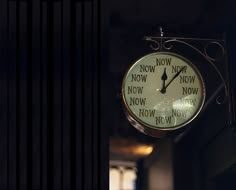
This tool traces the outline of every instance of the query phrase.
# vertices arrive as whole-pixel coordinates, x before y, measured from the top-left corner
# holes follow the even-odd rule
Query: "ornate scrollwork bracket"
[[[148,44],[149,47],[154,51],[174,51],[176,45],[177,46],[181,45],[188,48],[189,48],[198,54],[203,58],[207,61],[206,62],[210,64],[216,72],[222,81],[222,85],[221,86],[224,90],[224,94],[222,95],[216,95],[215,98],[215,102],[220,105],[224,104],[228,101],[229,113],[229,123],[235,123],[232,118],[235,118],[231,115],[235,114],[230,110],[233,110],[233,106],[231,98],[229,78],[227,62],[225,71],[222,71],[222,70],[217,63],[223,59],[227,58],[226,57],[225,43],[224,40],[209,39],[195,38],[171,37],[165,37],[162,29],[160,26],[160,36],[145,36],[144,39]],[[211,53],[213,49],[217,49],[217,53]],[[202,44],[198,46],[196,44]]]

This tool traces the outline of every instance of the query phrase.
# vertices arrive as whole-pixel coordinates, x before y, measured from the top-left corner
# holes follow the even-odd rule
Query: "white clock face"
[[[205,98],[205,87],[202,78],[194,65],[184,58],[176,54],[164,52],[159,52],[146,55],[133,64],[126,74],[123,81],[122,88],[122,95],[125,106],[129,115],[140,124],[145,127],[162,130],[171,130],[179,128],[187,124],[193,120],[200,111],[203,105]]]

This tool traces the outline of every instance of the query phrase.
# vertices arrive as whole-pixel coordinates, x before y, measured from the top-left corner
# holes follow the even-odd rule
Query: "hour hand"
[[[166,72],[166,68],[164,68],[164,71],[161,78],[162,80],[162,87],[161,92],[164,93],[167,91],[164,89],[166,89],[165,84],[165,82],[168,78]]]

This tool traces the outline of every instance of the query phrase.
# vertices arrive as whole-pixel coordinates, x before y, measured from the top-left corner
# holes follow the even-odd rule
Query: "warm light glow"
[[[141,143],[134,139],[115,138],[111,138],[110,141],[110,154],[114,156],[115,154],[115,156],[119,155],[119,157],[130,158],[134,159],[138,159],[149,155],[153,150],[154,145],[149,143]]]
[[[134,150],[134,153],[137,154],[141,155],[146,156],[152,153],[153,149],[153,146],[149,145],[139,145],[141,146],[137,146]]]

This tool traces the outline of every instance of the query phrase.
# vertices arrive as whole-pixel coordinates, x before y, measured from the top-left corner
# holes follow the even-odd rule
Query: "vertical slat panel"
[[[41,27],[41,41],[42,45],[41,54],[41,68],[42,72],[41,79],[41,87],[42,93],[41,91],[42,99],[42,103],[41,107],[42,109],[42,113],[41,140],[41,146],[42,167],[41,186],[43,190],[48,190],[47,186],[48,182],[48,158],[48,148],[48,140],[48,121],[48,117],[47,119],[48,113],[48,96],[47,98],[48,92],[48,85],[47,80],[48,72],[47,67],[48,69],[48,57],[47,59],[48,53],[48,43],[47,45],[48,37],[48,32],[47,34],[48,28],[47,29],[48,24],[47,22],[48,14],[47,16],[48,11],[47,8],[48,10],[47,2],[42,2],[41,4],[42,8]]]
[[[76,63],[76,54],[77,52],[75,51],[76,47],[76,11],[76,6],[75,1],[71,1],[70,8],[70,35],[71,33],[70,42],[71,61],[70,72],[70,78],[71,84],[70,93],[70,118],[71,124],[70,122],[71,127],[70,134],[71,134],[70,139],[70,150],[71,155],[70,164],[71,168],[70,173],[70,181],[71,185],[70,186],[71,190],[76,190],[76,140],[76,119],[77,115],[76,110],[76,85],[77,87],[76,80],[76,68],[77,70]]]
[[[41,60],[41,55],[40,32],[40,13],[41,9],[40,4],[40,0],[33,0],[32,3],[32,45],[31,43],[32,49],[32,55],[31,59],[32,67],[32,189],[40,189],[40,182],[41,178],[40,169],[41,165],[40,146],[41,141],[40,140],[41,117],[40,104],[42,104],[40,97],[41,93],[40,82],[40,78],[41,72],[40,68]]]
[[[109,140],[107,126],[107,122],[105,122],[107,115],[103,114],[105,113],[100,111],[105,108],[100,105],[104,105],[108,102],[103,97],[107,92],[107,88],[104,84],[104,77],[102,76],[107,76],[108,69],[107,67],[109,59],[107,55],[108,50],[107,49],[109,42],[109,16],[109,6],[103,6],[107,3],[110,3],[106,0],[95,0],[96,4],[95,8],[97,11],[97,18],[96,22],[98,23],[98,38],[96,39],[98,43],[97,49],[99,57],[97,59],[100,64],[97,72],[98,74],[99,95],[98,98],[99,105],[98,110],[98,116],[99,120],[98,125],[99,130],[98,135],[98,148],[99,152],[98,157],[98,166],[99,184],[98,188],[103,189],[109,189],[109,180],[108,182],[109,176],[109,144],[108,146]]]
[[[82,22],[83,24],[82,17],[83,13],[82,9],[82,2],[76,4],[76,22],[75,26],[76,26],[75,30],[76,38],[76,48],[75,46],[76,57],[75,62],[76,60],[76,189],[82,189],[83,180],[83,170],[82,172],[83,165],[82,161],[83,161],[82,157],[83,157],[82,151],[83,141],[84,136],[82,132],[83,132],[83,123],[82,119],[84,118],[83,111],[84,103],[82,100],[82,93],[83,95],[82,85],[83,77],[82,79],[83,73],[83,46],[82,42],[83,36]]]
[[[62,96],[62,86],[61,81],[62,73],[61,75],[62,70],[61,65],[62,60],[61,41],[61,2],[55,2],[53,8],[54,6],[53,25],[53,51],[53,67],[54,73],[53,80],[54,94],[53,92],[54,98],[53,97],[54,113],[54,143],[53,141],[54,147],[54,162],[53,160],[54,168],[54,188],[55,190],[59,190],[61,189],[62,175],[61,167],[62,163],[62,150],[61,152],[62,142],[63,142],[61,137],[62,135],[62,130],[61,130],[63,118],[62,111],[62,102],[61,104]]]
[[[7,189],[8,165],[8,128],[7,123],[8,125],[8,117],[7,119],[8,111],[8,101],[7,72],[7,48],[6,50],[7,42],[7,2],[8,1],[4,0],[0,2],[0,58],[1,62],[0,79],[0,92],[1,90],[0,97],[0,182],[1,186],[0,187],[3,189]]]
[[[70,183],[71,175],[71,167],[70,163],[71,159],[71,148],[70,143],[71,133],[71,127],[70,114],[71,109],[70,105],[71,101],[70,99],[71,95],[70,94],[71,90],[70,75],[71,57],[70,46],[71,46],[70,41],[70,9],[70,1],[64,0],[63,1],[63,22],[63,74],[63,124],[63,159],[63,185],[63,189],[71,189]]]
[[[48,180],[47,178],[48,185],[48,189],[53,189],[54,181],[54,163],[53,165],[54,157],[54,149],[53,151],[54,144],[53,146],[54,138],[54,133],[53,129],[54,125],[54,109],[53,100],[54,96],[53,85],[53,77],[54,75],[53,66],[53,18],[54,11],[53,7],[53,3],[52,1],[48,1],[47,12],[47,30],[48,34],[47,43],[47,60],[48,58],[47,65],[47,96],[48,100],[47,103],[47,114],[48,112],[47,119],[47,168]]]
[[[84,48],[84,62],[81,64],[84,64],[84,89],[83,88],[84,94],[83,93],[84,108],[85,115],[84,122],[84,137],[85,135],[84,142],[84,147],[83,151],[84,159],[84,166],[86,167],[83,172],[84,178],[84,189],[92,189],[92,185],[93,177],[92,170],[93,164],[91,161],[92,155],[93,157],[92,148],[92,140],[93,136],[92,135],[93,131],[92,126],[93,122],[92,111],[93,107],[92,102],[92,88],[93,88],[92,84],[93,72],[92,62],[91,49],[92,43],[91,34],[92,36],[91,29],[92,24],[91,19],[92,14],[91,9],[91,2],[85,2],[84,11]]]
[[[2,0],[0,6],[5,7],[0,14],[6,14],[0,18],[1,30],[8,29],[8,78],[2,66],[0,80],[0,89],[7,89],[0,95],[1,131],[0,147],[4,147],[0,151],[9,153],[1,154],[0,189],[4,189],[8,186],[10,190],[23,189],[40,189],[44,190],[59,189],[80,189],[93,190],[103,186],[101,181],[106,163],[103,163],[105,156],[103,129],[99,124],[100,104],[100,92],[99,37],[99,1],[82,1],[68,0],[54,1],[32,0],[8,1],[9,10],[6,6],[7,0]],[[4,56],[4,42],[0,47],[1,62]],[[8,27],[5,19],[7,14],[6,9],[9,13]],[[1,35],[0,40],[4,40],[4,35]],[[5,135],[8,131],[9,136]],[[9,103],[9,109],[6,108]]]
[[[9,179],[8,184],[9,190],[16,190],[17,179],[16,170],[17,166],[16,155],[17,157],[16,150],[16,143],[17,145],[16,138],[16,15],[16,2],[9,2],[9,22],[8,27],[9,25],[8,42],[8,58],[9,88],[9,120],[9,140],[8,144],[9,150],[9,170],[8,177]]]
[[[19,68],[18,73],[19,71],[19,80],[18,87],[17,87],[19,91],[19,120],[17,121],[19,125],[18,124],[19,136],[19,171],[19,189],[21,190],[25,190],[27,187],[27,169],[28,164],[27,153],[27,143],[28,133],[27,128],[28,130],[27,115],[27,105],[28,97],[27,90],[28,68],[28,56],[27,52],[28,48],[27,27],[27,3],[25,2],[20,2],[19,5],[19,42],[17,50],[19,54],[19,61],[17,61],[18,66]]]
[[[99,156],[100,144],[98,141],[99,137],[99,132],[100,128],[99,121],[100,123],[99,116],[100,110],[99,105],[100,97],[99,95],[100,91],[99,81],[100,83],[99,74],[99,69],[100,64],[99,59],[99,55],[98,36],[99,38],[98,22],[99,16],[97,10],[98,2],[94,0],[91,8],[92,10],[92,39],[93,44],[92,49],[93,58],[92,60],[93,66],[93,72],[94,74],[92,79],[93,87],[92,96],[93,94],[93,110],[92,114],[93,118],[93,146],[92,150],[93,154],[93,158],[92,162],[94,166],[93,167],[93,171],[92,171],[94,175],[93,185],[92,189],[94,189],[98,188],[101,174],[99,175],[98,167],[99,163],[98,160]]]
[[[32,35],[33,37],[32,30],[33,32],[32,27],[33,21],[32,16],[32,1],[28,0],[26,3],[27,10],[26,14],[27,36],[24,38],[27,38],[27,87],[27,101],[26,105],[27,113],[26,111],[27,119],[27,127],[26,131],[27,131],[25,135],[27,136],[27,179],[27,189],[32,189],[32,180],[33,176],[32,167],[32,147],[33,149],[32,142],[33,129],[32,114],[32,109],[33,111],[32,104],[32,97],[33,93],[32,88],[32,74],[33,70],[32,53]]]

